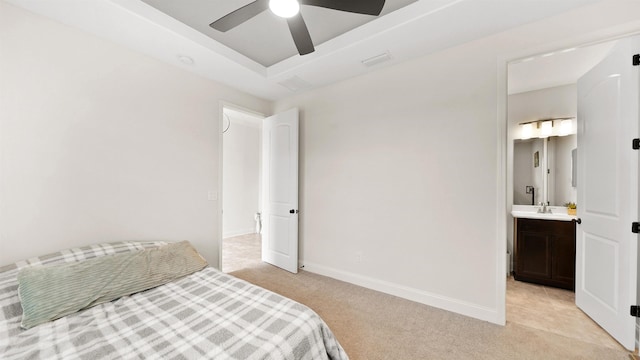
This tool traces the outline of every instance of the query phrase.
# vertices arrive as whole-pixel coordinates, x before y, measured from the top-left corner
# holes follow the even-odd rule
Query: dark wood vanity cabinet
[[[575,222],[571,221],[545,220],[522,218],[516,218],[514,229],[515,236],[514,279],[573,290],[575,285],[575,246],[576,242],[575,229]]]

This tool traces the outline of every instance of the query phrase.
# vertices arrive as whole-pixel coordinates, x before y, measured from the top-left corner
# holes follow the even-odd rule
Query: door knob
[[[298,213],[300,211],[292,209],[290,210],[289,211],[290,214]]]

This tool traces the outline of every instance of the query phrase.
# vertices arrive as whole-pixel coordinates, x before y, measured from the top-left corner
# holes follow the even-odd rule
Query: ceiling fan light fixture
[[[297,0],[269,0],[269,9],[276,15],[280,17],[286,18],[290,18],[298,14],[300,9],[300,6]]]
[[[304,19],[300,11],[301,4],[334,10],[353,13],[378,16],[381,12],[386,0],[267,0],[255,0],[225,15],[209,24],[210,27],[218,31],[223,32],[230,30],[269,9],[275,15],[279,17],[288,18],[286,22],[293,41],[300,55],[306,55],[311,53],[315,50],[312,39]]]

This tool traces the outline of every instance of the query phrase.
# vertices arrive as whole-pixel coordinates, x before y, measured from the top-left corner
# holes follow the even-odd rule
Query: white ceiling
[[[298,92],[328,84],[493,34],[597,1],[589,0],[419,0],[381,17],[376,18],[343,34],[317,45],[315,52],[304,56],[294,55],[269,66],[265,66],[140,0],[4,0],[10,3],[81,29],[210,79],[220,82],[262,98],[276,100],[293,94],[291,88]],[[390,53],[390,60],[371,67],[364,66],[361,61],[385,53]],[[185,64],[179,59],[186,56],[193,59],[193,64]],[[174,0],[175,6],[196,1]],[[283,35],[274,34],[280,44]],[[233,7],[226,4],[223,13]]]
[[[575,48],[561,49],[557,51],[541,54],[509,63],[508,74],[508,93],[512,94],[558,86],[576,83],[579,78],[601,61],[614,45],[616,41],[611,41],[593,45]]]

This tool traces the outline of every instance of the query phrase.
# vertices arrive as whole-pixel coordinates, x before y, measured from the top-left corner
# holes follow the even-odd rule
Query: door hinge
[[[640,64],[640,54],[635,54],[634,56],[633,54],[632,62],[633,66],[639,66]]]
[[[640,138],[634,138],[632,142],[632,148],[635,150],[639,150],[640,148]]]
[[[640,223],[638,222],[633,222],[632,225],[632,232],[635,233],[639,233],[640,231]]]
[[[631,307],[630,305],[630,315],[636,317],[640,317],[640,306],[636,305],[632,305]]]

